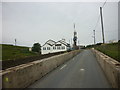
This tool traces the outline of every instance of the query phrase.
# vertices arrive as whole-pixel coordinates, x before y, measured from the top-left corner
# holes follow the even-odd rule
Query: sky
[[[118,25],[118,40],[120,40],[120,25]],[[119,0],[118,6],[119,10],[118,8],[118,16],[120,16],[120,2]],[[120,23],[120,17],[118,17],[118,23]]]
[[[69,44],[73,43],[73,31],[74,33],[73,23],[75,23],[76,27],[75,29],[77,33],[78,41],[80,45],[86,45],[93,44],[93,31],[95,28],[96,34],[96,43],[102,42],[102,34],[100,18],[98,20],[99,15],[100,15],[99,11],[99,7],[103,5],[106,0],[101,0],[104,2],[100,2],[100,0],[96,2],[68,2],[17,2],[7,2],[7,0],[1,3],[0,4],[0,12],[2,12],[1,16],[0,14],[0,18],[2,21],[0,23],[2,27],[2,38],[2,42],[0,42],[0,43],[7,44],[14,44],[14,40],[16,37],[17,41],[17,45],[22,46],[26,46],[31,47],[34,43],[39,42],[42,46],[47,40],[51,39],[55,41],[60,41],[58,40],[65,39]],[[105,41],[107,42],[110,40],[118,40],[118,0],[115,0],[115,2],[109,2],[109,0],[107,0],[107,1],[103,9],[104,31],[105,29]],[[96,24],[97,20],[98,22],[97,26]]]

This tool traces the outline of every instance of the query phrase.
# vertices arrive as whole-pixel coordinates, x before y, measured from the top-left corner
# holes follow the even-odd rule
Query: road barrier
[[[0,59],[0,63],[2,63],[2,70],[4,70],[8,68],[17,66],[23,64],[24,64],[38,60],[39,60],[53,56],[58,55],[66,52],[65,51],[61,52],[51,53],[43,55],[40,54],[36,56],[30,56],[22,58],[15,59],[7,60],[3,60],[1,61]]]
[[[96,57],[98,61],[106,76],[113,88],[120,88],[120,63],[112,58],[104,54],[99,51],[94,49],[93,47],[92,50]]]
[[[35,61],[25,64],[20,65],[18,66],[12,67],[2,71],[0,71],[0,75],[2,76],[2,88],[23,88],[27,87],[31,84],[35,82],[35,81],[40,79],[42,77],[54,69],[66,61],[70,59],[79,53],[81,52],[78,50],[74,50],[76,51],[73,51],[62,54],[54,56],[53,56],[49,58],[44,59]]]

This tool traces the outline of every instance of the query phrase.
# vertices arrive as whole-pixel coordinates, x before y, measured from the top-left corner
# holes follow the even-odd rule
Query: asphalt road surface
[[[111,86],[105,76],[96,59],[92,52],[89,50],[85,50],[83,51],[79,54],[59,67],[54,70],[48,74],[28,87],[29,88],[111,88]]]

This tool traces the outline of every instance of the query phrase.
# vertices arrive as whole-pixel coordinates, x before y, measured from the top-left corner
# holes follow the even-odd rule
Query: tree
[[[38,43],[34,43],[32,49],[33,52],[37,52],[41,53],[41,45]]]
[[[117,41],[120,43],[120,40]]]

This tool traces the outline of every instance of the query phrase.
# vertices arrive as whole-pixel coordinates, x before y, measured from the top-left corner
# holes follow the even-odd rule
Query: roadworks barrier
[[[92,51],[95,55],[98,61],[106,76],[113,88],[120,88],[120,63],[112,58],[106,55],[99,51],[94,49],[93,47],[92,50]]]
[[[0,71],[0,76],[2,76],[2,88],[24,88],[28,87],[28,86],[41,78],[54,69],[62,64],[68,60],[69,60],[79,53],[80,53],[80,50],[74,50],[76,51],[67,52],[63,54],[53,56],[49,58],[44,59],[35,61],[25,64],[24,64],[17,66],[9,68],[5,70]]]

